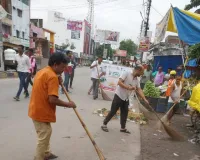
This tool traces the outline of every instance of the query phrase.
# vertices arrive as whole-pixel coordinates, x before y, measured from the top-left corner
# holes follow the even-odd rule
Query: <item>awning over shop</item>
[[[155,43],[159,43],[163,40],[165,36],[165,32],[168,31],[176,33],[178,33],[179,38],[184,42],[190,45],[194,45],[195,44],[200,43],[200,15],[198,14],[183,10],[181,10],[176,7],[171,7],[163,19],[158,23],[156,28]]]

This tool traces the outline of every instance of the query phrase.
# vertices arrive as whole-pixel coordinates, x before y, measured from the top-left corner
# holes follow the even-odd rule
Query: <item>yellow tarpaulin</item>
[[[173,10],[174,9],[170,8],[169,17],[167,28],[167,32],[168,31],[172,32],[177,33],[177,31],[174,19]]]

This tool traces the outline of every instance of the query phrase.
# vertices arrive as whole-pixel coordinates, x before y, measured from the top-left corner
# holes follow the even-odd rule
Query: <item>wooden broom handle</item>
[[[95,148],[96,151],[98,155],[100,160],[105,160],[105,158],[100,150],[97,145],[93,138],[89,132],[85,124],[77,111],[76,108],[73,108],[74,111],[81,123],[86,132],[90,139],[92,143]],[[61,86],[68,100],[71,101],[71,99],[65,88],[63,84],[61,84]]]

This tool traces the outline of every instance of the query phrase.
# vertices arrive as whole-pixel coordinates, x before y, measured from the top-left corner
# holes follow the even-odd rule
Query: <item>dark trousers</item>
[[[140,86],[143,91],[145,84],[145,83],[140,83]]]
[[[28,73],[28,75],[26,79],[26,87],[27,93],[25,94],[29,94],[28,91],[29,83],[33,86],[32,78],[32,74],[30,73]]]
[[[107,124],[112,118],[116,113],[120,107],[120,118],[121,128],[124,129],[126,128],[126,124],[128,113],[128,111],[129,101],[125,101],[121,100],[121,99],[116,93],[112,102],[111,109],[111,110],[107,116],[104,121],[104,125],[108,125]]]
[[[92,79],[93,85],[92,83],[93,88],[92,86],[93,92],[93,96],[94,98],[98,98],[98,93],[99,83],[99,79],[92,78],[91,81]]]
[[[26,79],[28,75],[28,73],[22,72],[18,72],[18,76],[20,81],[19,87],[16,97],[18,97],[19,98],[21,93],[24,87],[24,89],[25,93],[29,92],[27,90],[26,83]]]
[[[73,71],[70,77],[70,87],[72,87],[74,76],[74,71]]]
[[[69,73],[65,73],[65,76],[64,85],[67,91],[68,92],[69,92],[69,88],[68,90],[69,85],[70,75]]]

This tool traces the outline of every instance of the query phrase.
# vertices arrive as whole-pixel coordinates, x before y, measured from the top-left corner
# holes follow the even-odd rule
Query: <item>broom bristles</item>
[[[111,98],[106,94],[102,88],[101,89],[102,98],[107,101],[111,101]]]
[[[144,107],[140,102],[137,95],[135,93],[136,100],[137,100],[140,112],[142,112],[147,119],[151,120],[155,119],[155,116],[151,113],[153,112],[151,112]]]
[[[170,137],[174,140],[179,141],[183,141],[184,139],[184,137],[180,134],[170,127],[163,123],[162,123],[165,130]]]
[[[155,118],[156,117],[152,114],[153,113],[149,111],[139,102],[138,101],[140,111],[144,114],[146,118],[150,120],[154,120]]]

